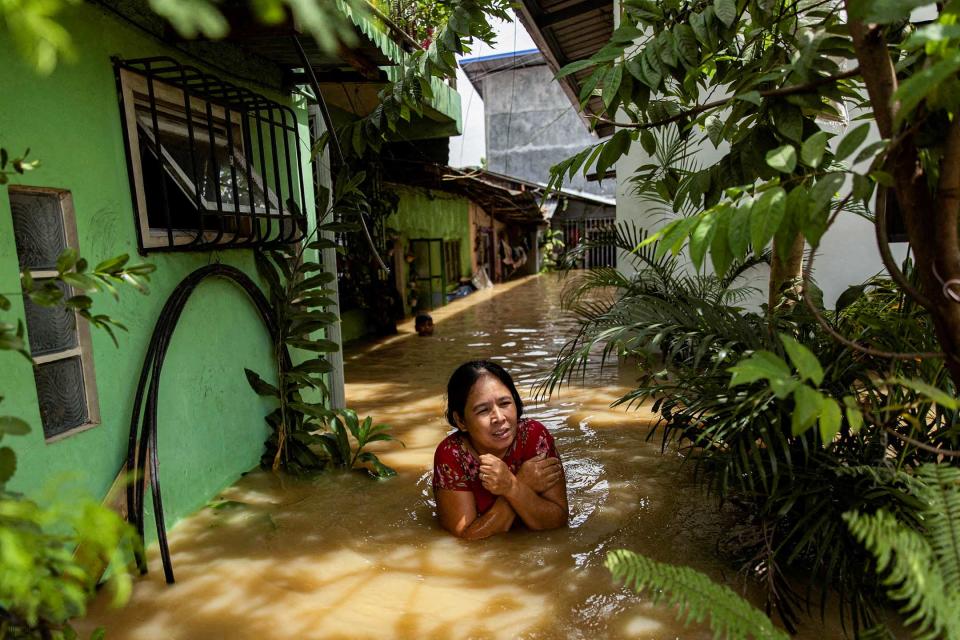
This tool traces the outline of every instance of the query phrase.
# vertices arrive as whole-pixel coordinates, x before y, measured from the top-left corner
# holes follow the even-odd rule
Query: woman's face
[[[456,416],[459,428],[468,434],[473,445],[479,454],[491,453],[501,458],[513,442],[517,433],[517,408],[509,389],[493,375],[484,374],[472,386],[466,400],[463,416]]]

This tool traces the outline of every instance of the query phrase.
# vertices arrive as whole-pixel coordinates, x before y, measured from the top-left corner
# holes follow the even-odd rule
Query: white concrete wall
[[[813,278],[823,291],[825,306],[832,307],[840,294],[848,287],[862,282],[872,276],[885,271],[877,247],[873,224],[854,214],[845,213],[840,215],[824,236],[814,262]],[[674,218],[650,211],[653,205],[641,201],[631,193],[630,179],[638,167],[651,162],[639,143],[633,143],[629,154],[616,163],[617,181],[617,221],[630,221],[652,232]],[[706,167],[720,160],[726,152],[725,145],[716,150],[709,141],[704,141],[695,156],[701,166]],[[751,285],[760,287],[763,293],[755,302],[766,299],[766,279],[769,271],[766,267],[753,270],[747,279]],[[833,127],[837,134],[830,143],[834,149],[846,132],[864,121],[853,120],[861,112],[850,112],[851,125]],[[904,242],[891,245],[894,257],[900,263],[905,258],[907,246]],[[865,145],[880,138],[874,128]],[[619,11],[615,9],[615,20],[619,23]],[[866,164],[854,167],[864,171]],[[626,265],[621,264],[621,269],[626,271]]]

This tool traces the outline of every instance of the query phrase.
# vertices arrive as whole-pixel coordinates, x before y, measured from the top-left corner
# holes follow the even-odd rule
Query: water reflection
[[[352,346],[346,354],[349,405],[392,426],[407,447],[378,446],[377,454],[400,475],[381,484],[348,472],[300,482],[255,471],[224,492],[218,508],[208,508],[175,526],[170,538],[178,585],[166,587],[154,549],[150,575],[137,583],[133,602],[120,612],[106,612],[99,603],[84,628],[106,624],[110,638],[545,638],[710,638],[706,628],[683,629],[672,614],[614,584],[602,562],[608,550],[629,547],[662,561],[691,564],[719,579],[731,579],[730,568],[714,556],[717,537],[734,523],[700,495],[676,455],[646,440],[651,413],[608,408],[631,384],[630,371],[591,366],[584,385],[567,387],[549,403],[535,403],[528,397],[575,324],[558,309],[560,284],[555,277],[539,277],[478,293],[433,312],[437,335],[420,339],[407,324],[398,337]],[[445,380],[459,362],[486,356],[509,366],[528,402],[527,413],[549,427],[565,460],[571,513],[571,527],[542,533],[519,531],[481,541],[463,542],[441,531],[435,521],[429,474],[434,448],[448,431],[443,416]],[[806,637],[840,637],[836,631],[810,628]]]

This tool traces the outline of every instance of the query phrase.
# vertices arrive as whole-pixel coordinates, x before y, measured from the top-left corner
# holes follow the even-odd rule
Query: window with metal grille
[[[39,306],[24,296],[24,304],[30,351],[35,365],[34,370],[38,401],[44,433],[47,440],[57,439],[99,423],[99,411],[96,393],[89,329],[85,322],[79,322],[75,312],[62,306],[52,307]],[[9,193],[15,241],[21,271],[28,271],[36,282],[56,276],[56,259],[68,247],[77,248],[74,214],[70,192],[50,189],[10,186]],[[72,297],[74,291],[63,285],[64,298]]]
[[[304,162],[309,153],[309,142],[302,138],[295,111],[244,88],[238,87],[166,57],[125,61],[115,59],[131,184],[141,250],[209,250],[215,248],[266,246],[295,242],[303,238],[306,226]]]
[[[444,257],[445,279],[447,286],[455,285],[459,284],[460,276],[460,239],[444,240]]]

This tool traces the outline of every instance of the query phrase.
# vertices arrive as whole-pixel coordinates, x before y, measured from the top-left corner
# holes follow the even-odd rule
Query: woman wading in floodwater
[[[490,361],[472,361],[459,366],[448,382],[446,419],[457,431],[445,438],[437,448],[434,459],[433,486],[441,526],[458,537],[476,539],[507,531],[519,520],[532,529],[548,529],[566,526],[568,517],[565,476],[551,435],[541,423],[530,419],[522,419],[523,405],[512,379],[502,367]]]

